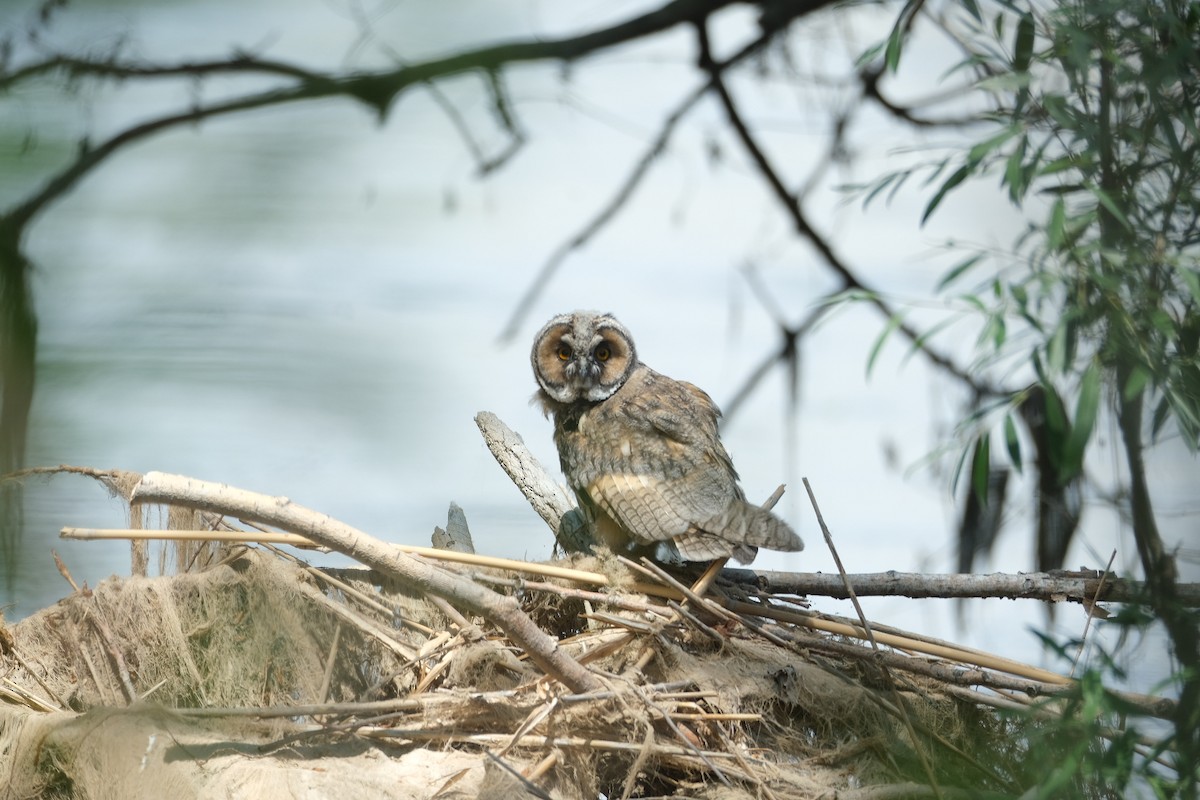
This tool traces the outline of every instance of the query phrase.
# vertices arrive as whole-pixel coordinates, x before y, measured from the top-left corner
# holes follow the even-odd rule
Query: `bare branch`
[[[560,39],[517,41],[464,51],[445,57],[383,71],[327,75],[312,73],[279,63],[237,57],[227,71],[273,72],[299,78],[294,84],[162,116],[123,131],[95,147],[85,147],[75,161],[46,184],[43,189],[4,215],[17,232],[48,204],[57,199],[120,147],[167,129],[266,106],[341,96],[356,99],[385,117],[398,96],[411,87],[441,78],[473,71],[495,72],[508,65],[541,61],[576,61],[602,50],[704,18],[722,8],[736,4],[733,0],[673,0],[660,8],[606,28]],[[155,74],[186,74],[183,64],[172,67],[150,68]],[[113,78],[121,74],[110,64],[107,68],[97,63],[90,68]],[[217,72],[222,69],[217,62],[197,62],[204,71]],[[75,65],[77,71],[92,62],[82,61]],[[810,7],[824,6],[829,0],[819,0]]]
[[[724,67],[713,60],[706,28],[702,23],[697,25],[701,66],[709,72],[712,86],[719,99],[731,126],[749,156],[791,219],[798,233],[811,244],[842,281],[843,290],[857,290],[863,293],[873,305],[890,319],[895,317],[895,311],[877,292],[863,282],[840,258],[825,239],[814,229],[801,209],[798,198],[787,188],[744,121],[724,81],[723,75]],[[982,396],[998,396],[1006,393],[972,376],[960,368],[948,357],[932,349],[919,333],[905,323],[900,323],[896,328],[926,355],[928,359]]]
[[[99,79],[162,78],[197,78],[213,75],[244,74],[276,75],[305,81],[328,80],[330,76],[314,72],[286,62],[257,58],[244,53],[236,53],[228,59],[182,62],[175,64],[149,64],[108,58],[101,60],[58,55],[21,67],[5,74],[0,74],[0,91],[6,91],[20,84],[40,77],[63,73],[72,78],[90,77]]]
[[[926,128],[939,128],[964,127],[980,123],[982,119],[972,116],[935,118],[919,116],[914,112],[914,108],[935,103],[940,103],[965,94],[971,87],[966,87],[949,91],[936,98],[929,98],[907,106],[898,105],[883,95],[879,87],[879,83],[882,77],[882,70],[877,68],[860,72],[859,77],[864,97],[874,101],[894,117],[914,126]]]
[[[1044,573],[938,574],[895,572],[847,574],[858,596],[901,596],[913,598],[995,598],[1026,599],[1087,604],[1093,601],[1126,603],[1146,601],[1146,587],[1140,582],[1110,577],[1101,584],[1104,573],[1095,569]],[[721,577],[740,583],[754,584],[765,591],[783,594],[818,595],[845,599],[847,595],[840,576],[834,574],[770,571],[741,568],[725,568]],[[1200,607],[1200,583],[1180,583],[1177,587],[1179,602],[1188,607]]]
[[[501,334],[500,340],[506,342],[512,340],[536,299],[548,284],[549,279],[572,253],[585,245],[595,236],[600,233],[625,205],[648,173],[650,167],[665,150],[678,124],[714,86],[711,78],[706,83],[689,94],[663,122],[658,134],[610,199],[585,225],[556,249],[543,265],[529,285]],[[827,4],[824,0],[812,0],[807,3],[774,3],[764,9],[760,22],[762,34],[720,64],[718,69],[729,68],[760,52],[786,24],[796,18],[817,10]]]
[[[706,85],[690,93],[664,121],[658,134],[610,199],[587,223],[557,248],[544,263],[526,289],[499,337],[502,342],[511,341],[517,334],[522,323],[538,297],[548,284],[549,280],[571,253],[585,245],[607,225],[627,203],[648,173],[651,166],[665,150],[677,125],[705,94],[710,87]]]

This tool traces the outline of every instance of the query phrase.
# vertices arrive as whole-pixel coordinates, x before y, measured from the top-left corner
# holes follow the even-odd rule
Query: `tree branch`
[[[971,116],[948,118],[932,118],[917,116],[914,112],[914,107],[939,102],[945,102],[950,99],[966,93],[971,87],[966,87],[948,92],[937,98],[924,100],[911,106],[900,106],[882,94],[879,85],[882,75],[882,69],[874,68],[860,71],[859,78],[864,97],[872,100],[894,117],[916,127],[931,128],[963,127],[980,123],[981,119]]]
[[[164,116],[123,131],[95,148],[85,148],[73,163],[47,183],[42,190],[4,215],[16,229],[23,229],[34,216],[122,146],[172,127],[272,105],[342,96],[358,100],[385,117],[397,97],[411,86],[471,71],[494,72],[507,65],[540,61],[574,62],[588,55],[704,18],[724,7],[739,4],[736,0],[674,0],[655,10],[600,30],[558,39],[518,41],[474,49],[440,58],[383,71],[332,75],[313,73],[278,62],[255,60],[240,56],[229,62],[227,71],[254,71],[288,75],[299,79],[296,84]],[[85,68],[105,77],[122,77],[118,67],[76,60],[73,67],[76,74]],[[158,68],[141,68],[143,77],[187,75],[184,64]],[[52,62],[18,71],[25,78],[51,68]],[[221,72],[220,62],[196,62],[204,73]],[[819,0],[804,7],[825,5],[831,0]],[[53,68],[67,68],[62,62]]]
[[[859,596],[901,596],[913,598],[1011,598],[1089,604],[1093,601],[1129,603],[1145,603],[1148,599],[1146,584],[1136,581],[1110,578],[1103,580],[1103,570],[1080,570],[1033,573],[945,574],[939,575],[891,571],[879,573],[851,574],[847,576]],[[847,598],[840,576],[835,574],[764,571],[742,568],[725,568],[722,577],[738,583],[751,584],[771,593],[807,594],[841,598]],[[1176,598],[1181,605],[1194,608],[1200,607],[1200,583],[1176,585]]]

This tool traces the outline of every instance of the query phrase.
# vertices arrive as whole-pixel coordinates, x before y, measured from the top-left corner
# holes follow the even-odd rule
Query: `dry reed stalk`
[[[0,697],[16,704],[25,706],[35,711],[46,712],[52,712],[60,710],[63,706],[57,706],[18,685],[7,678],[0,677]]]
[[[560,759],[557,752],[551,752],[537,763],[536,765],[524,773],[524,777],[531,781],[535,781],[539,780],[549,772],[553,767],[557,765]]]
[[[952,661],[979,666],[1048,683],[1064,685],[1072,683],[1070,679],[1059,674],[999,656],[953,646],[936,645],[910,637],[887,633],[877,630],[875,635],[878,641],[891,647],[918,652]],[[823,619],[808,612],[787,611],[738,601],[725,601],[725,607],[737,613],[768,618],[830,633],[861,639],[865,638],[865,633],[859,626]]]
[[[270,718],[282,718],[312,716],[366,716],[385,713],[410,712],[424,713],[439,706],[455,706],[468,698],[466,694],[450,693],[442,694],[438,693],[375,701],[245,707],[199,708],[176,708],[171,711],[184,716],[199,718],[237,717]],[[493,692],[471,693],[470,697],[486,702],[512,702],[519,696],[513,689]]]
[[[133,685],[125,659],[116,644],[111,630],[103,616],[98,596],[93,594],[92,599],[97,607],[86,617],[96,630],[111,663],[112,668],[119,680],[119,685],[126,698],[126,704],[131,704],[137,700],[138,694]]]
[[[1070,679],[1054,673],[970,648],[941,644],[926,637],[894,633],[897,629],[873,624],[878,641],[889,646],[1022,676],[1045,683],[1069,684]],[[600,573],[476,555],[411,546],[397,546],[410,552],[431,558],[486,568],[502,569],[565,579],[592,585],[608,585],[608,577]],[[734,614],[759,616],[853,638],[864,638],[867,633],[860,627],[848,622],[837,622],[817,616],[811,612],[789,611],[737,601],[719,599],[715,601]],[[204,534],[213,532],[161,531],[137,531],[64,528],[62,535],[66,538],[122,538],[128,533],[149,537],[157,535],[170,536],[182,533]],[[653,596],[682,600],[687,597],[683,586],[673,579],[667,585],[639,584],[638,588]],[[605,594],[593,593],[580,599],[615,602]],[[553,584],[543,584],[533,588],[566,594],[562,589],[552,589]],[[649,603],[628,610],[654,608]],[[91,532],[89,536],[79,536],[79,531]],[[236,541],[253,541],[247,537]]]
[[[907,704],[901,694],[893,675],[883,663],[876,661],[876,666],[888,689],[892,696],[893,702],[908,733],[913,750],[916,754],[930,786],[934,789],[935,794],[940,798],[941,790],[928,753],[919,737]],[[808,479],[804,477],[803,482],[824,539],[831,554],[859,620],[872,649],[876,654],[880,652],[879,644],[851,583],[847,577],[845,569],[833,540],[831,531],[826,524]],[[945,743],[939,736],[939,742]]]
[[[455,649],[450,649],[444,653],[437,663],[423,675],[415,688],[413,689],[412,694],[417,695],[427,692],[432,685],[449,667],[457,652]]]
[[[60,538],[79,540],[157,540],[212,541],[234,543],[284,544],[307,549],[330,549],[302,535],[268,531],[158,530],[123,528],[106,529],[71,527],[63,527],[60,532]],[[464,564],[481,568],[520,572],[570,580],[591,585],[607,585],[609,581],[604,574],[550,565],[414,545],[388,544],[392,548],[409,555],[418,555],[438,561]]]
[[[529,734],[559,707],[559,700],[552,697],[549,701],[532,710],[521,723],[507,742],[496,755],[502,757],[515,747],[517,742],[523,737]]]
[[[108,529],[65,527],[60,532],[60,538],[80,540],[107,540],[116,539],[136,541],[145,540],[216,542],[225,543],[250,543],[283,544],[306,549],[327,549],[300,535],[270,531],[249,531],[194,529],[172,530],[125,528]]]
[[[14,659],[24,670],[58,705],[59,709],[64,709],[69,708],[67,704],[41,677],[22,657],[15,647],[8,651],[6,655]]]
[[[339,620],[336,626],[328,654],[323,675],[322,682],[318,695],[320,704],[327,701],[340,641],[343,623]]]

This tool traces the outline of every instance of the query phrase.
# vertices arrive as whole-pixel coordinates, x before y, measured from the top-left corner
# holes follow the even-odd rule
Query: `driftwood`
[[[293,503],[287,497],[270,497],[214,483],[158,472],[146,473],[133,490],[131,501],[183,506],[265,523],[299,534],[316,543],[345,554],[418,590],[453,600],[462,607],[492,621],[524,649],[538,666],[574,691],[588,691],[599,687],[596,678],[559,649],[557,640],[541,630],[522,612],[515,598],[497,594],[469,580],[438,569],[430,563],[418,560],[385,543],[328,516]]]
[[[487,446],[499,464],[538,514],[547,524],[566,553],[589,552],[594,541],[590,531],[578,511],[573,497],[554,481],[525,445],[523,439],[491,412],[481,411],[474,418]]]

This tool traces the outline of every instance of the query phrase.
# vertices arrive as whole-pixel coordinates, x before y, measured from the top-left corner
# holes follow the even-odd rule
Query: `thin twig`
[[[75,593],[79,593],[80,589],[74,580],[65,564],[57,552],[58,551],[52,549],[51,553],[55,564],[62,577],[69,583]]]
[[[529,284],[500,335],[500,341],[512,341],[534,303],[548,285],[552,276],[572,253],[584,246],[607,226],[626,205],[641,184],[653,165],[667,148],[676,128],[683,119],[712,88],[711,80],[687,95],[663,121],[656,136],[607,202],[582,226],[570,237],[556,248]],[[739,63],[762,49],[773,38],[770,33],[754,40],[724,62],[725,67]]]
[[[898,319],[895,311],[876,291],[865,284],[836,253],[827,240],[816,231],[802,211],[798,200],[783,182],[744,121],[723,79],[724,66],[713,59],[707,28],[707,19],[700,19],[695,25],[700,54],[700,65],[711,75],[711,85],[725,111],[728,121],[747,153],[790,218],[797,232],[811,244],[840,279],[844,290],[858,290],[874,306],[890,320]],[[1003,393],[961,369],[947,356],[932,349],[922,335],[906,323],[900,321],[895,328],[912,342],[930,361],[972,389],[981,396],[997,396]]]
[[[809,481],[806,476],[802,480],[824,538],[846,587],[849,596],[873,650],[878,653],[880,649],[870,625],[847,576],[839,554],[833,542],[832,535],[824,520]],[[893,695],[900,714],[929,783],[937,797],[941,799],[941,790],[931,763],[918,736],[906,702],[900,693],[893,677],[886,667],[880,664],[879,670],[888,688]]]
[[[1083,654],[1093,618],[1098,611],[1097,604],[1107,578],[1117,555],[1118,550],[1114,549],[1098,585],[1095,594],[1086,608],[1087,612],[1085,624],[1071,669],[1068,674],[1073,677]]]

